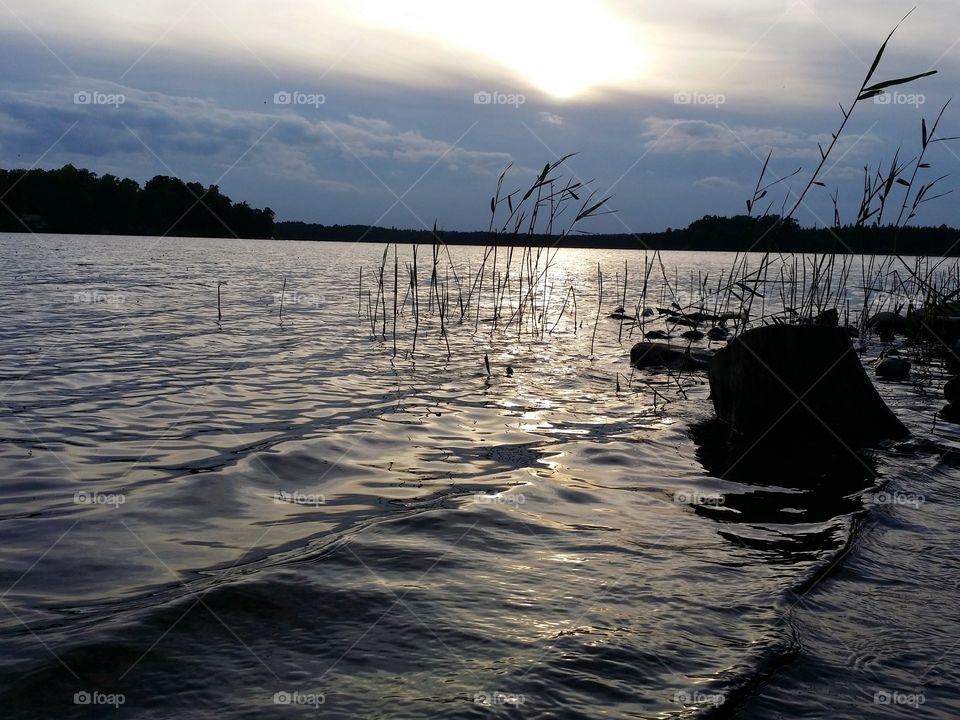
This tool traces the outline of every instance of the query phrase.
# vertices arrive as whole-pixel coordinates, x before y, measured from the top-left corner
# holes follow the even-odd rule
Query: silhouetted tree
[[[270,208],[252,209],[246,202],[235,204],[214,185],[207,188],[196,182],[186,183],[176,178],[157,175],[142,187],[132,179],[120,179],[110,173],[100,177],[90,171],[67,165],[57,170],[0,170],[0,196],[4,197],[0,210],[0,231],[11,232],[32,231],[87,234],[176,235],[195,237],[269,237],[273,235],[274,213]]]

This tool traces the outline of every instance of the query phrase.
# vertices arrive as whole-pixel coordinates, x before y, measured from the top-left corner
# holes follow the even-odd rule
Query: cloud
[[[325,119],[283,107],[261,111],[227,109],[211,99],[170,95],[114,85],[83,77],[77,85],[90,91],[123,96],[121,105],[76,104],[74,83],[30,91],[0,90],[0,127],[6,148],[16,147],[27,162],[45,154],[50,163],[95,161],[97,165],[124,157],[145,156],[151,164],[163,166],[162,173],[197,177],[201,168],[227,170],[248,161],[273,176],[314,180],[328,189],[355,190],[351,183],[322,175],[330,157],[349,160],[382,161],[423,167],[424,172],[435,163],[449,170],[462,168],[480,174],[494,174],[513,160],[508,153],[469,149],[448,140],[428,137],[416,130],[402,129],[381,118],[351,115],[344,119]],[[17,164],[10,156],[0,158],[3,165]]]
[[[730,178],[719,176],[709,176],[694,181],[694,186],[710,190],[743,190],[741,184]]]
[[[556,114],[544,111],[539,113],[538,117],[540,122],[546,124],[558,126],[562,125],[564,121],[562,117]]]
[[[390,123],[381,119],[349,115],[347,121],[318,121],[318,127],[328,135],[324,138],[329,147],[342,151],[348,156],[364,159],[369,158],[381,158],[403,163],[432,164],[442,163],[450,167],[465,167],[473,172],[486,173],[498,172],[513,160],[508,153],[470,150],[448,141],[424,137],[419,131],[400,130]]]
[[[831,137],[790,129],[754,126],[700,120],[648,117],[643,122],[643,136],[647,152],[669,154],[710,154],[726,156],[737,154],[753,155],[762,160],[772,149],[774,158],[787,159],[819,159],[818,143],[827,145]],[[841,136],[834,151],[835,157],[856,156],[875,151],[883,141],[875,134],[869,132],[859,135]]]

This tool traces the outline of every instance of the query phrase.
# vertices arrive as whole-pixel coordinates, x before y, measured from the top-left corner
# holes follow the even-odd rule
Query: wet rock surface
[[[714,408],[718,417],[728,428],[732,439],[751,441],[760,439],[791,444],[824,442],[858,448],[878,441],[906,436],[907,430],[883,401],[864,369],[844,328],[812,325],[772,325],[747,331],[719,350],[710,361],[709,377]]]
[[[681,347],[674,347],[664,343],[640,342],[633,346],[631,350],[631,365],[638,368],[661,367],[675,370],[694,371],[702,371],[708,369],[711,356],[706,353]]]

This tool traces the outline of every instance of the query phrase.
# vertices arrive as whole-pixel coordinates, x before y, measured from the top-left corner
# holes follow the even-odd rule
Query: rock
[[[839,323],[839,315],[836,308],[830,308],[813,318],[813,324],[824,326],[837,327]]]
[[[725,327],[717,326],[710,329],[707,333],[708,338],[713,341],[721,341],[726,340],[729,335],[729,331]]]
[[[644,337],[649,340],[667,340],[672,338],[668,333],[658,330],[652,330],[644,333]]]
[[[685,332],[681,334],[681,337],[690,341],[697,341],[701,340],[705,337],[704,333],[694,329]]]
[[[875,314],[867,323],[867,327],[876,330],[882,340],[889,342],[896,334],[905,332],[907,328],[907,321],[905,317],[897,313],[886,311]]]
[[[656,367],[664,367],[675,370],[695,371],[708,369],[710,356],[704,353],[673,348],[668,345],[660,343],[641,342],[634,345],[631,350],[630,359],[632,365],[637,368]]]
[[[856,448],[881,440],[906,436],[906,428],[884,403],[864,369],[845,329],[813,325],[772,325],[746,331],[718,351],[710,361],[709,378],[716,415],[729,427],[731,440],[751,442],[763,439],[788,445],[824,443]]]
[[[958,341],[952,345],[944,347],[944,362],[947,369],[953,372],[960,371],[960,341]]]
[[[846,330],[848,334],[852,338],[859,338],[860,334],[859,330],[853,326],[846,326]]]
[[[947,404],[940,410],[939,417],[942,419],[953,424],[960,424],[960,406],[952,404]]]
[[[642,313],[643,317],[650,317],[654,315],[655,313],[654,309],[648,307],[644,309]]]
[[[960,408],[960,376],[955,376],[946,383],[944,387],[944,394],[948,402],[956,407]]]
[[[626,314],[625,310],[623,306],[618,306],[613,312],[608,315],[608,318],[622,320],[627,320],[631,319],[631,316]]]
[[[892,356],[887,356],[876,365],[875,370],[876,375],[881,378],[897,380],[905,380],[909,377],[911,369],[911,363],[907,360],[903,358]]]
[[[960,316],[949,305],[935,305],[929,308],[921,308],[908,315],[907,322],[913,325],[916,330],[927,335],[931,335],[936,339],[949,345],[960,341]]]

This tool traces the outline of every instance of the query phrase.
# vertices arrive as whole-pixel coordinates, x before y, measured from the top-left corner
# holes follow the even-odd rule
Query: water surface
[[[923,386],[884,384],[880,390],[915,434],[906,444],[877,451],[853,491],[815,496],[784,485],[776,470],[722,479],[690,428],[711,416],[705,377],[672,378],[650,373],[629,376],[628,349],[639,337],[602,317],[594,340],[597,261],[605,268],[605,316],[629,260],[628,306],[638,301],[641,252],[561,250],[548,289],[559,299],[571,283],[580,293],[577,322],[553,300],[543,336],[494,330],[488,311],[449,327],[450,358],[435,322],[422,325],[413,357],[409,324],[402,321],[394,358],[392,327],[376,338],[358,306],[358,267],[379,268],[383,247],[329,243],[0,235],[0,301],[6,321],[0,330],[0,699],[7,717],[103,717],[108,711],[127,718],[393,717],[658,718],[719,714],[746,717],[954,717],[958,712],[955,528],[960,514],[954,439],[931,425],[939,375]],[[674,253],[663,257],[677,279],[730,267],[732,256]],[[482,249],[451,249],[465,280],[481,265]]]

